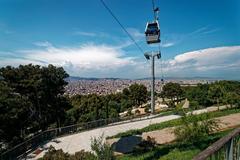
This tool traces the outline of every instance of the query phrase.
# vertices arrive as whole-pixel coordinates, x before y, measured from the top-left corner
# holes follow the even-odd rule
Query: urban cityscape
[[[239,0],[132,0],[0,0],[0,160],[240,160],[240,7]]]
[[[133,84],[137,83],[138,84],[142,84],[148,88],[146,89],[150,92],[151,84],[150,80],[139,80],[119,79],[107,79],[101,78],[103,79],[97,79],[89,80],[91,79],[85,80],[72,80],[67,81],[69,82],[67,86],[65,88],[65,94],[72,96],[74,95],[83,94],[83,95],[90,94],[97,94],[104,95],[108,94],[122,92],[123,88],[127,88]],[[160,93],[164,83],[170,83],[168,82],[177,83],[183,86],[193,86],[199,84],[209,84],[214,82],[217,80],[199,79],[200,80],[196,79],[189,80],[179,79],[165,80],[163,83],[160,78],[160,80],[156,80],[155,84],[156,92]]]

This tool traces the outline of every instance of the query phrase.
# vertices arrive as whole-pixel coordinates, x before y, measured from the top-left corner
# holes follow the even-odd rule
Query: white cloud
[[[237,73],[240,68],[240,46],[226,46],[224,47],[209,48],[185,53],[176,56],[172,59],[168,60],[164,62],[164,68],[163,69],[169,74],[176,74],[184,76],[188,75],[206,75],[211,76],[215,74],[217,74],[224,77],[230,73],[235,73],[237,77]]]
[[[109,73],[118,75],[121,70],[127,66],[131,66],[135,65],[135,57],[126,57],[125,53],[120,49],[114,46],[100,45],[87,44],[77,47],[65,47],[59,48],[51,46],[46,47],[42,49],[24,50],[18,51],[14,54],[23,55],[21,56],[25,58],[17,57],[13,57],[5,58],[2,63],[0,58],[1,66],[12,65],[16,66],[19,64],[26,64],[30,63],[43,65],[50,64],[59,66],[63,66],[71,75],[86,76],[90,75],[93,76],[97,73],[98,76],[101,76],[100,73],[107,77]]]
[[[161,45],[161,47],[165,48],[170,47],[175,45],[175,43],[171,42],[166,42],[168,43],[163,43],[159,44]]]
[[[195,64],[199,66],[200,65],[207,65],[224,64],[225,61],[229,58],[231,58],[231,56],[240,54],[240,46],[233,46],[229,47],[223,47],[209,48],[195,51],[189,52],[184,53],[176,56],[171,62],[171,64],[183,64],[193,60],[197,62]],[[209,60],[213,60],[214,61],[209,61]]]
[[[0,62],[1,66],[12,65],[16,66],[20,64],[26,64],[30,63],[42,65],[53,64],[59,66],[63,66],[70,75],[85,77],[109,77],[132,78],[150,77],[150,66],[143,56],[141,57],[134,57],[126,54],[129,54],[123,51],[120,47],[104,45],[86,44],[76,47],[56,47],[50,46],[38,49],[17,51],[14,53],[7,54],[6,52],[3,58],[0,57]],[[164,76],[180,76],[178,77],[191,76],[226,77],[231,76],[230,78],[236,78],[240,79],[239,71],[240,67],[240,46],[226,46],[222,47],[219,47],[203,49],[180,54],[171,59],[165,60],[162,63],[164,74]],[[156,77],[161,77],[161,65],[159,60],[156,60]]]

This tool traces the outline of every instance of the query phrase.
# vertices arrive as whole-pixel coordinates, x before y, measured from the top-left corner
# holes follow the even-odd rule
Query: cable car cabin
[[[145,32],[146,38],[146,40],[148,44],[155,43],[159,43],[160,41],[160,30],[159,25],[157,21],[153,21],[155,22],[148,22],[146,26]]]

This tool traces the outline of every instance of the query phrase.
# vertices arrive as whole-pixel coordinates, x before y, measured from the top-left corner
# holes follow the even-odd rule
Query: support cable
[[[143,50],[138,44],[132,36],[121,23],[118,19],[114,14],[112,11],[106,4],[103,0],[100,0],[100,1],[103,5],[105,8],[111,15],[120,26],[125,32],[128,36],[134,43],[139,50],[144,54],[144,51]]]

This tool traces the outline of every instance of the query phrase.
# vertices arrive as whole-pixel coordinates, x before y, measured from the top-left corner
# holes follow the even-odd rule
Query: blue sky
[[[25,64],[32,63],[42,65],[53,64],[59,66],[63,66],[68,73],[73,76],[90,77],[109,77],[132,78],[140,78],[149,76],[149,63],[145,60],[143,55],[98,0],[0,0],[0,66]],[[188,0],[155,0],[160,9],[159,19],[161,28],[161,43],[162,61],[156,62],[156,76],[161,76],[192,77],[196,76],[213,77],[218,77],[228,79],[240,79],[240,0],[196,0],[192,1]],[[153,21],[152,7],[151,0],[104,0],[125,27],[134,38],[144,51],[153,51],[157,50],[157,45],[147,45],[145,41],[144,32],[146,21]],[[163,73],[160,71],[162,66]]]

